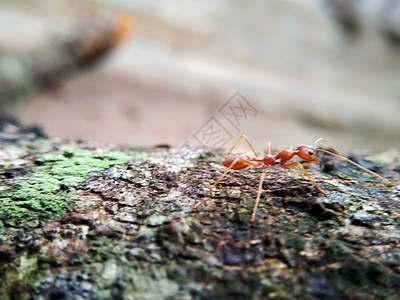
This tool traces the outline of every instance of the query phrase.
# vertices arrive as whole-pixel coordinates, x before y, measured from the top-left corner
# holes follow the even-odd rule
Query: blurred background
[[[163,1],[119,0],[78,1],[64,0],[12,0],[0,2],[0,100],[1,110],[17,117],[23,124],[40,126],[49,136],[131,146],[180,145],[230,146],[244,132],[260,152],[264,151],[269,140],[276,149],[310,143],[322,136],[342,150],[399,148],[400,140],[400,0],[308,0],[233,1],[223,0],[167,0]]]

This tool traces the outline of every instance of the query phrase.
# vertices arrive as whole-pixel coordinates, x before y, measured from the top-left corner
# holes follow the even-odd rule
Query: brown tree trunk
[[[390,186],[344,162],[324,156],[322,170],[311,164],[305,165],[315,180],[329,195],[323,195],[295,169],[284,169],[274,165],[267,174],[256,221],[249,222],[261,170],[251,169],[228,173],[205,204],[194,210],[189,206],[197,202],[224,170],[220,153],[204,151],[188,160],[180,158],[174,149],[159,148],[138,150],[105,148],[90,144],[40,139],[26,135],[13,142],[2,142],[0,153],[0,281],[0,299],[398,299],[400,294],[400,212],[399,183],[400,157],[397,151],[359,155],[354,154],[350,157],[392,181]]]

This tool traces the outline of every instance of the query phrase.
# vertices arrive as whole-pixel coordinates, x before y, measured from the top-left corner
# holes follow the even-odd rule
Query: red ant
[[[258,206],[262,189],[262,182],[270,166],[280,160],[279,163],[281,167],[288,168],[294,166],[298,166],[303,175],[304,173],[309,181],[314,184],[319,191],[325,195],[329,194],[318,186],[300,162],[298,158],[299,157],[305,161],[313,162],[321,166],[321,162],[317,160],[317,152],[322,152],[331,155],[347,162],[377,177],[389,185],[389,181],[378,174],[369,170],[364,167],[341,155],[340,151],[339,151],[322,138],[317,139],[314,144],[314,146],[304,145],[300,145],[294,151],[293,147],[283,150],[276,155],[272,155],[272,149],[270,141],[267,147],[267,153],[263,158],[258,156],[253,146],[245,135],[241,135],[239,138],[231,148],[227,156],[222,163],[227,169],[211,187],[199,202],[191,207],[196,208],[202,203],[205,198],[230,170],[241,170],[251,166],[258,168],[264,166],[265,168],[261,175],[258,189],[257,196],[251,217],[251,221],[254,222],[257,208]],[[244,153],[230,154],[242,139],[244,139],[250,147],[255,156],[256,157],[251,157]],[[338,153],[338,154],[322,149],[316,149],[316,145],[322,141],[323,141]],[[286,163],[293,158],[297,161],[290,163]]]

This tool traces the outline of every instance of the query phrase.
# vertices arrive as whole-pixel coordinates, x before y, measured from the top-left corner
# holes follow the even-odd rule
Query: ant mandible
[[[250,221],[254,222],[257,208],[258,206],[262,189],[262,182],[270,166],[276,163],[279,160],[280,167],[288,168],[296,165],[304,175],[305,174],[309,181],[314,184],[317,189],[326,196],[328,193],[318,186],[300,162],[299,157],[303,160],[321,165],[321,162],[317,158],[317,152],[322,152],[331,155],[347,162],[375,176],[388,184],[390,182],[378,174],[364,167],[341,155],[341,152],[339,151],[322,138],[317,139],[314,144],[314,146],[306,145],[300,145],[295,149],[291,147],[283,150],[276,155],[272,155],[272,149],[270,141],[267,147],[267,154],[263,157],[259,157],[254,148],[244,133],[238,139],[229,151],[228,155],[222,163],[227,168],[224,172],[212,186],[197,204],[191,206],[192,208],[196,208],[203,202],[206,197],[216,186],[230,170],[241,170],[251,166],[257,168],[265,166],[265,168],[261,175],[258,188],[257,196]],[[255,156],[255,158],[243,153],[230,154],[242,139],[245,140],[251,149]],[[338,154],[322,149],[317,149],[316,146],[321,141],[325,143],[335,150]],[[295,157],[296,162],[286,163]]]

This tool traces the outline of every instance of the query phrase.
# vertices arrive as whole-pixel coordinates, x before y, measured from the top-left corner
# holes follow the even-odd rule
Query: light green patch
[[[186,216],[186,221],[189,226],[193,224],[194,220],[195,220],[193,216],[188,216],[187,218]]]
[[[36,159],[36,166],[32,167],[32,173],[22,178],[14,186],[7,190],[0,191],[0,219],[8,219],[57,215],[67,208],[69,202],[77,197],[76,192],[76,188],[88,178],[91,171],[97,171],[108,168],[112,165],[124,163],[128,161],[142,159],[148,155],[144,152],[126,152],[114,150],[110,150],[102,152],[95,152],[84,149],[68,149],[62,154],[47,154],[40,156]]]
[[[366,161],[367,160],[371,162],[378,163],[382,164],[387,162],[388,160],[388,159],[387,155],[383,154],[379,154],[381,155],[370,156],[366,157]]]

